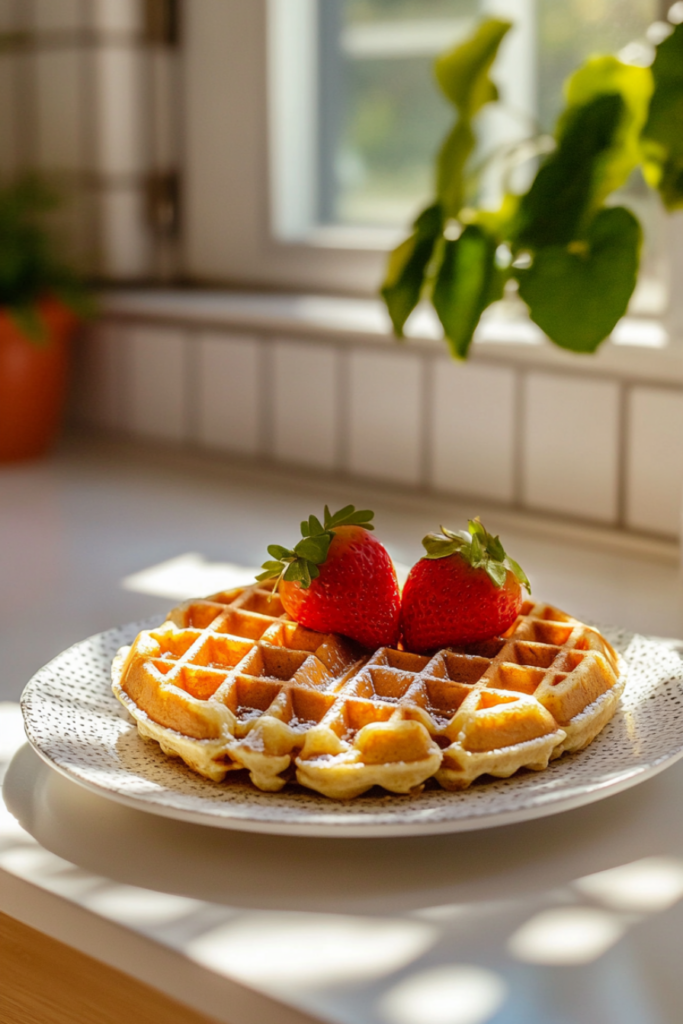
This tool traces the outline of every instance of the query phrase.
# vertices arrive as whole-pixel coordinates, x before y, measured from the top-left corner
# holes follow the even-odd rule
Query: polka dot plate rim
[[[360,837],[427,835],[484,829],[552,815],[605,798],[643,782],[683,757],[683,642],[642,636],[617,627],[597,627],[625,659],[627,678],[620,706],[611,722],[584,752],[561,757],[541,773],[525,772],[504,780],[485,780],[458,794],[433,787],[414,797],[372,792],[349,802],[336,802],[297,786],[274,793],[260,792],[238,773],[219,784],[202,778],[176,759],[167,757],[156,743],[141,739],[133,721],[111,692],[111,661],[120,647],[131,642],[140,631],[159,625],[159,616],[99,633],[68,648],[35,674],[22,693],[21,703],[28,741],[43,761],[76,783],[107,798],[136,809],[199,824],[251,832],[323,837]]]

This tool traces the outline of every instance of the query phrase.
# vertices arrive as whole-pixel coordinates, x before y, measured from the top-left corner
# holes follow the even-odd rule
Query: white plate
[[[159,624],[157,619],[118,628],[85,640],[59,655],[29,682],[21,699],[28,739],[40,756],[57,770],[91,790],[138,809],[202,824],[246,831],[299,835],[353,837],[391,835],[423,835],[481,829],[550,815],[607,797],[642,782],[683,757],[683,643],[645,638],[614,628],[599,627],[606,637],[626,659],[629,672],[619,711],[590,747],[578,754],[562,757],[542,773],[526,772],[507,780],[479,782],[463,793],[451,793],[435,788],[414,797],[370,794],[343,804],[296,787],[274,794],[261,792],[239,777],[216,784],[197,776],[180,761],[166,757],[155,742],[145,742],[110,690],[110,665],[117,648],[132,641],[140,630]]]

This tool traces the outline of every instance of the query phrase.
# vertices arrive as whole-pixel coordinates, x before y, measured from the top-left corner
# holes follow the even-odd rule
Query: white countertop
[[[0,578],[5,706],[0,704],[0,759],[7,765],[0,825],[0,909],[228,1024],[285,1024],[312,1020],[365,1024],[678,1024],[683,997],[680,948],[683,924],[683,763],[628,792],[588,807],[527,824],[458,836],[392,840],[312,840],[234,833],[166,820],[119,806],[54,773],[23,742],[15,704],[20,684],[45,658],[88,633],[168,607],[171,599],[121,589],[121,580],[193,551],[210,561],[253,566],[267,542],[286,541],[287,527],[343,487],[245,470],[187,470],[114,448],[73,448],[47,464],[3,470],[0,547],[9,563]],[[503,538],[531,575],[537,593],[581,616],[620,622],[632,629],[681,636],[682,585],[674,562],[596,547],[593,535],[534,536],[521,521],[506,527]],[[409,563],[419,554],[419,539],[445,507],[377,492],[375,505],[380,533],[400,560]],[[367,498],[354,483],[350,501]],[[463,508],[450,502],[451,521]]]

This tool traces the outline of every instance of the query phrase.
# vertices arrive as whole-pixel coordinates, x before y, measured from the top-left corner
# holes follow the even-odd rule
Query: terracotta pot
[[[38,457],[48,449],[57,435],[65,402],[66,390],[69,340],[76,324],[76,317],[57,300],[47,298],[41,304],[41,311],[48,328],[48,339],[39,346],[27,339],[4,310],[0,308],[0,462],[4,462]]]

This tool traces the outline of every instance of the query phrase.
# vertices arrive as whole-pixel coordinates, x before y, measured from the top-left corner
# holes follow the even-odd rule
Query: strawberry
[[[453,532],[441,526],[441,534],[429,534],[422,541],[427,553],[411,570],[403,591],[401,621],[403,644],[407,650],[421,653],[447,646],[464,646],[502,634],[512,625],[522,606],[522,585],[530,592],[529,581],[520,566],[506,554],[498,536],[490,535],[477,518],[469,521],[469,531]]]
[[[352,504],[332,515],[325,506],[323,525],[313,514],[301,524],[302,539],[291,550],[275,544],[267,549],[273,560],[265,562],[258,580],[278,577],[280,598],[288,614],[304,626],[318,631],[341,633],[368,648],[397,645],[399,637],[400,595],[394,567],[388,552],[372,535],[374,513],[368,510],[356,511]]]

